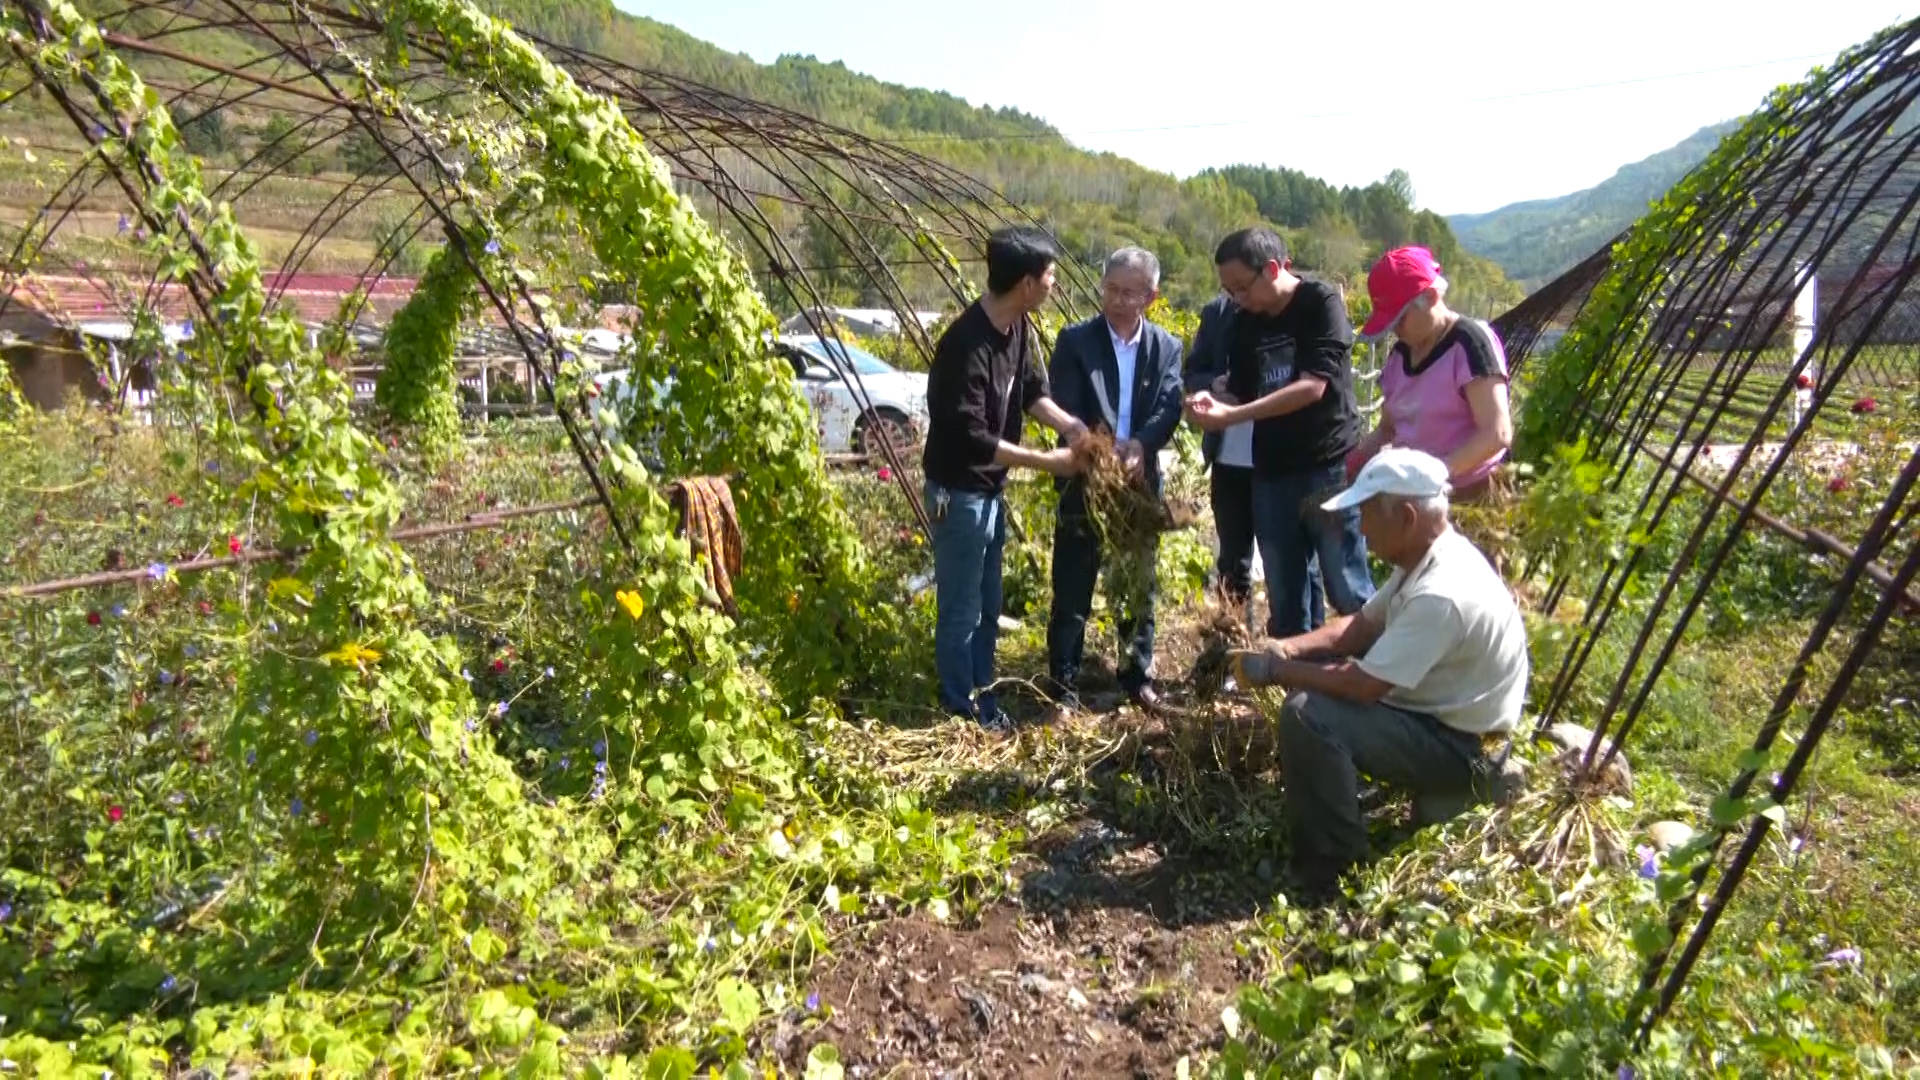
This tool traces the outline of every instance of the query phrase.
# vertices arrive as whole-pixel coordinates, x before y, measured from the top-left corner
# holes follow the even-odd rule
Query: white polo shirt
[[[1431,715],[1455,729],[1476,734],[1511,732],[1521,717],[1529,671],[1524,620],[1510,591],[1480,550],[1449,526],[1410,573],[1397,568],[1362,610],[1364,616],[1385,629],[1357,666],[1370,675],[1394,686],[1382,700],[1395,708]]]

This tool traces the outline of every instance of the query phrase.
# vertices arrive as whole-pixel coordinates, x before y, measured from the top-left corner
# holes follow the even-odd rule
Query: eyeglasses
[[[1131,303],[1145,303],[1152,295],[1152,290],[1146,290],[1121,287],[1111,282],[1103,281],[1101,287],[1103,295]]]
[[[1223,279],[1221,283],[1223,290],[1229,298],[1237,304],[1242,304],[1255,286],[1266,277],[1264,271],[1255,271],[1243,282],[1237,285],[1229,284]]]

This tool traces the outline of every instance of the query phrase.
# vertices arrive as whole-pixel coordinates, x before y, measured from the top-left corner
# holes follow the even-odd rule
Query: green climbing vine
[[[747,570],[737,589],[744,637],[765,651],[759,663],[787,703],[800,706],[884,665],[892,649],[864,647],[895,637],[885,632],[897,609],[866,579],[864,557],[840,500],[824,477],[807,412],[788,372],[770,356],[766,342],[774,323],[741,262],[714,230],[675,193],[667,170],[612,102],[585,91],[505,25],[460,0],[407,0],[388,9],[394,27],[417,27],[445,45],[442,61],[451,73],[497,89],[524,125],[532,183],[523,175],[515,190],[530,202],[535,191],[549,212],[568,214],[608,275],[633,286],[639,331],[625,361],[637,387],[671,382],[672,393],[663,404],[636,394],[637,424],[657,433],[662,466],[672,475],[731,475],[748,532]]]
[[[145,216],[157,237],[163,278],[193,283],[210,318],[165,369],[168,378],[203,388],[234,387],[238,408],[208,408],[203,418],[216,448],[244,474],[232,496],[272,508],[275,544],[308,552],[269,587],[267,614],[274,639],[238,677],[229,749],[246,793],[232,808],[235,829],[281,856],[259,862],[256,873],[284,885],[259,892],[290,898],[289,927],[327,927],[311,948],[324,959],[328,943],[399,925],[402,912],[420,910],[415,928],[432,929],[443,915],[456,926],[484,896],[486,914],[525,918],[550,882],[558,819],[525,800],[510,766],[467,733],[478,710],[453,669],[450,648],[418,629],[432,602],[400,549],[385,537],[399,517],[400,503],[372,442],[350,422],[347,385],[305,342],[304,331],[289,314],[268,309],[257,253],[225,205],[213,205],[166,109],[73,5],[61,2],[46,9],[54,37],[45,41],[9,17],[8,44],[31,58],[43,82],[68,88],[102,112],[129,176],[141,178]]]
[[[461,322],[474,314],[478,299],[469,263],[452,247],[443,247],[434,255],[407,305],[391,320],[384,337],[385,362],[375,388],[375,403],[393,420],[408,427],[418,450],[434,457],[445,456],[459,436],[460,428],[454,360]]]

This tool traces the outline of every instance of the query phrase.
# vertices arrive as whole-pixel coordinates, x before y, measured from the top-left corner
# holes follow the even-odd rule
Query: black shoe
[[[1155,712],[1162,706],[1163,700],[1158,691],[1148,682],[1129,690],[1128,695],[1129,700],[1137,707],[1148,712]]]

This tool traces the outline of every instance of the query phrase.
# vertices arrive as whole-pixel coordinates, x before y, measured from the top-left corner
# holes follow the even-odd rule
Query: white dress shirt
[[[1119,380],[1119,400],[1116,407],[1117,429],[1114,434],[1116,441],[1132,438],[1134,387],[1138,353],[1144,330],[1145,320],[1141,319],[1136,325],[1130,339],[1122,339],[1109,321],[1107,325],[1116,360]]]

